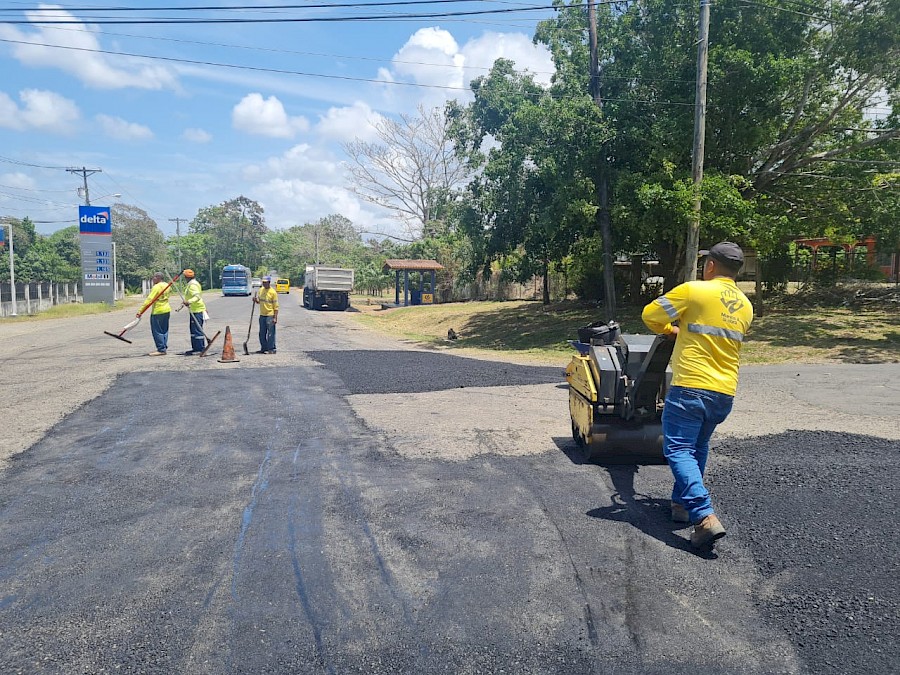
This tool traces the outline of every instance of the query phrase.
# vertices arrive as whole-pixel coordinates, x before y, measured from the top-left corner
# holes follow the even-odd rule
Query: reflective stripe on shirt
[[[693,323],[688,324],[688,331],[695,333],[731,339],[743,343],[744,335],[738,331],[717,327]]]
[[[670,301],[664,296],[657,299],[657,303],[664,309],[669,318],[673,320],[678,319],[678,311]]]

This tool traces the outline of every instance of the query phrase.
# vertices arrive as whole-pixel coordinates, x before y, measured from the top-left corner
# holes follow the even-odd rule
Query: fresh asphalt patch
[[[227,368],[212,371],[132,373],[118,378],[111,389],[67,417],[0,475],[0,672],[245,673],[649,673],[894,672],[897,628],[896,447],[889,442],[837,434],[803,433],[717,443],[708,470],[714,497],[730,530],[717,557],[696,556],[684,543],[688,531],[666,519],[671,478],[665,466],[601,467],[570,461],[572,441],[561,438],[542,455],[508,456],[487,453],[465,461],[409,459],[392,450],[390,437],[366,428],[339,391],[417,391],[419,382],[469,387],[562,381],[560,369],[512,366],[436,354],[391,359],[386,352],[315,354],[326,367]]]
[[[741,440],[723,439],[714,450],[720,466],[711,473],[710,486],[730,524],[729,537],[739,538],[750,548],[764,581],[753,593],[757,606],[789,635],[813,673],[896,673],[900,661],[900,538],[897,533],[900,516],[900,446],[896,441],[844,433],[805,431],[790,432]]]
[[[440,353],[409,351],[348,350],[344,351],[312,351],[307,354],[340,377],[351,394],[423,393],[470,387],[515,386],[565,382],[564,368],[520,365],[475,359]]]

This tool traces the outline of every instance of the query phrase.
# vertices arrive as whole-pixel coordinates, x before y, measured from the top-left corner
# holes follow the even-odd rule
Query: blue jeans
[[[150,321],[151,332],[157,351],[162,352],[167,352],[167,344],[169,328],[170,312],[158,314],[151,314]]]
[[[717,425],[726,419],[732,408],[733,396],[707,390],[672,386],[667,394],[662,418],[664,441],[664,453],[675,479],[671,500],[685,507],[692,523],[697,523],[714,512],[708,492],[702,482],[709,450],[709,441]]]
[[[276,331],[276,325],[274,321],[274,316],[259,316],[259,339],[261,351],[276,351],[275,341]]]
[[[205,337],[202,328],[204,321],[203,316],[203,312],[191,313],[190,326],[191,350],[197,352],[201,352],[206,348]]]

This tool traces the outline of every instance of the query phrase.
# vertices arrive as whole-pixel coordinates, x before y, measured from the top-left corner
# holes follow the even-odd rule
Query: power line
[[[96,11],[120,12],[159,11],[215,11],[219,10],[230,11],[300,9],[323,9],[369,7],[423,5],[447,4],[452,3],[458,4],[471,2],[471,0],[394,0],[381,2],[329,3],[315,4],[244,5],[171,6],[154,6],[120,7],[96,6],[55,8],[41,7],[22,8],[16,11],[27,12],[46,12],[56,10],[71,12],[77,11],[81,12]]]
[[[171,18],[149,19],[113,19],[89,17],[80,18],[70,17],[63,19],[42,18],[36,19],[17,19],[3,21],[9,24],[29,24],[38,23],[44,25],[65,24],[80,24],[87,20],[96,25],[171,25],[194,24],[257,24],[280,23],[320,23],[386,21],[399,21],[447,18],[465,16],[477,16],[553,10],[553,6],[540,5],[512,8],[426,13],[357,15],[339,16],[256,18],[251,17],[229,18]],[[41,10],[45,15],[49,10]]]
[[[41,165],[22,161],[6,157],[0,156],[0,162],[10,163],[11,164],[36,168],[48,169],[57,170],[66,170],[66,167]]]
[[[357,77],[271,68],[265,67],[197,60],[163,56],[155,56],[135,53],[62,45],[58,45],[0,38],[0,42],[16,44],[22,44],[75,51],[158,60],[170,62],[262,72],[348,81],[372,83],[382,85],[390,85],[469,92],[469,87],[460,87],[454,86]],[[687,106],[693,107],[693,103],[639,99],[605,98],[606,101],[629,103],[642,103],[656,105]]]

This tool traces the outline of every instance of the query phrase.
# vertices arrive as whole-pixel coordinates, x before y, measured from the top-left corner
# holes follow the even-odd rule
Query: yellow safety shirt
[[[257,296],[259,301],[259,312],[260,316],[272,316],[277,312],[279,308],[277,292],[272,288],[267,289],[263,287],[259,291]]]
[[[160,294],[157,300],[153,303],[153,307],[151,311],[151,315],[156,315],[171,312],[171,307],[169,303],[169,298],[171,291],[171,287],[167,287],[169,283],[161,281],[152,287],[147,298],[141,307],[140,311],[143,312],[150,304],[157,295]]]
[[[190,281],[187,285],[184,294],[184,299],[188,304],[190,313],[199,313],[205,311],[206,307],[201,294],[202,288],[200,282],[195,278]]]
[[[708,281],[693,281],[682,284],[647,305],[643,310],[642,319],[648,328],[657,333],[670,334],[675,320],[679,321],[679,330],[671,362],[673,373],[672,385],[709,390],[733,396],[737,389],[740,350],[753,318],[753,308],[749,301],[733,280],[727,277],[717,277]]]

